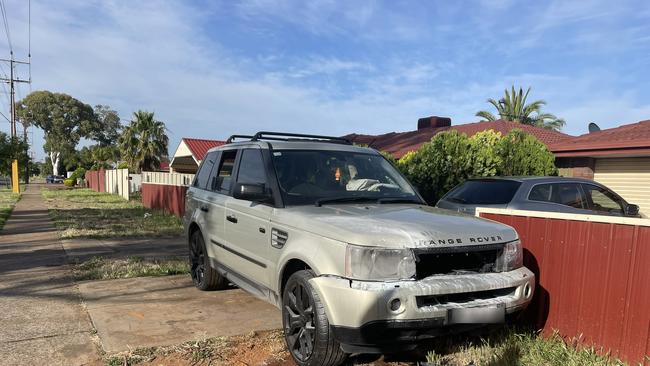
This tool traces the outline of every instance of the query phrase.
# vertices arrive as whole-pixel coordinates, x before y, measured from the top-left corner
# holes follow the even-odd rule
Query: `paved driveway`
[[[41,185],[29,185],[0,234],[0,365],[86,365],[103,364],[99,356],[99,346],[110,353],[145,346],[174,344],[206,337],[241,334],[280,327],[280,315],[277,309],[236,289],[214,292],[202,292],[195,290],[186,276],[179,276],[84,282],[77,284],[72,280],[69,261],[84,260],[94,255],[111,256],[139,255],[143,256],[182,255],[186,244],[179,238],[144,240],[88,240],[63,242],[59,240],[40,193]],[[93,343],[95,330],[99,336],[100,345]]]

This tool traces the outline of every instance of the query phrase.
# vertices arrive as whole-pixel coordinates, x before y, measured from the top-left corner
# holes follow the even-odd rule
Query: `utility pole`
[[[10,84],[10,101],[11,135],[13,142],[18,138],[17,133],[16,119],[15,102],[15,83],[30,83],[30,80],[25,80],[14,78],[14,64],[22,64],[29,65],[29,62],[15,61],[13,56],[13,52],[10,52],[11,56],[9,60],[5,59],[0,59],[0,61],[9,62],[10,66],[10,78],[0,78],[0,81]],[[14,193],[20,193],[19,178],[19,168],[17,159],[13,159],[12,164],[12,189]]]

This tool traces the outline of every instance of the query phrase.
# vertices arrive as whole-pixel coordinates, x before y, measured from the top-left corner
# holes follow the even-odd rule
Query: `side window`
[[[540,184],[533,187],[529,193],[528,200],[548,202],[552,202],[551,195],[551,184]]]
[[[232,150],[228,151],[223,151],[219,168],[214,185],[216,191],[223,193],[229,193],[232,180],[232,173],[234,169],[234,165],[236,158],[237,154],[237,150]]]
[[[247,149],[242,151],[242,155],[240,162],[237,179],[237,183],[252,184],[266,184],[267,182],[266,172],[260,149]]]
[[[530,192],[528,198],[529,200],[534,201],[551,202],[580,209],[587,209],[588,207],[586,199],[578,184],[572,183],[555,183],[551,184],[540,184],[533,187]]]
[[[553,192],[552,193],[553,201],[564,205],[580,209],[587,209],[588,207],[586,200],[578,184],[570,183],[560,183],[558,184],[553,184],[552,187]]]
[[[207,183],[216,161],[217,156],[217,152],[209,152],[204,159],[201,164],[197,173],[196,174],[193,186],[202,189],[207,189]]]
[[[583,184],[583,188],[588,199],[592,204],[592,209],[599,212],[623,214],[623,203],[614,195],[609,191],[601,187],[589,184]]]

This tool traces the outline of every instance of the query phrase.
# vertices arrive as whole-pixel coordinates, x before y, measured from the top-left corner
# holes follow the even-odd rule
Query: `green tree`
[[[0,176],[11,176],[11,164],[14,159],[18,159],[19,166],[24,167],[31,161],[27,153],[28,149],[27,143],[23,140],[19,138],[11,138],[5,132],[0,132]],[[20,169],[19,173],[20,177],[24,178],[26,170]]]
[[[122,127],[118,113],[106,105],[96,105],[94,108],[94,112],[99,124],[99,128],[92,130],[89,137],[98,142],[100,146],[104,147],[105,146],[115,145],[120,135],[121,129]]]
[[[554,158],[545,145],[533,136],[525,133],[521,130],[516,129],[504,136],[491,130],[479,132],[471,137],[453,130],[436,134],[428,143],[423,144],[418,151],[406,154],[395,164],[412,181],[427,202],[433,204],[443,195],[455,186],[472,177],[482,177],[500,175],[551,175],[555,173]]]
[[[504,176],[544,176],[557,174],[557,170],[554,163],[555,159],[554,156],[543,143],[533,136],[518,129],[514,129],[501,139],[497,145],[495,150],[501,161],[501,165],[497,174]]]
[[[128,126],[124,128],[118,142],[119,149],[123,160],[127,162],[133,171],[154,170],[159,168],[161,160],[167,157],[168,139],[164,123],[155,119],[154,112],[140,111],[134,113],[133,119]]]
[[[497,100],[491,98],[486,101],[495,107],[500,119],[512,121],[553,130],[559,130],[565,125],[565,121],[549,113],[542,113],[541,109],[547,103],[543,100],[537,100],[527,105],[527,98],[531,89],[530,86],[524,94],[521,86],[517,92],[513,85],[511,91],[505,90],[504,95],[501,99]],[[493,121],[497,119],[493,114],[487,111],[479,111],[475,115],[489,121]]]
[[[92,107],[66,94],[47,91],[36,91],[16,103],[16,113],[21,122],[29,125],[33,125],[44,130],[45,140],[44,150],[48,155],[53,168],[53,174],[59,175],[59,164],[62,156],[73,156],[75,148],[82,137],[92,137],[92,132],[102,128],[97,120]]]

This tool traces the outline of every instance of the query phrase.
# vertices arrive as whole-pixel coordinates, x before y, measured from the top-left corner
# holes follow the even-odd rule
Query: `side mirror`
[[[264,202],[269,200],[271,196],[267,191],[264,184],[255,184],[237,183],[234,190],[233,196],[237,199],[252,201],[257,202]]]
[[[638,216],[639,214],[639,206],[634,204],[628,204],[625,208],[625,215],[628,216]]]

